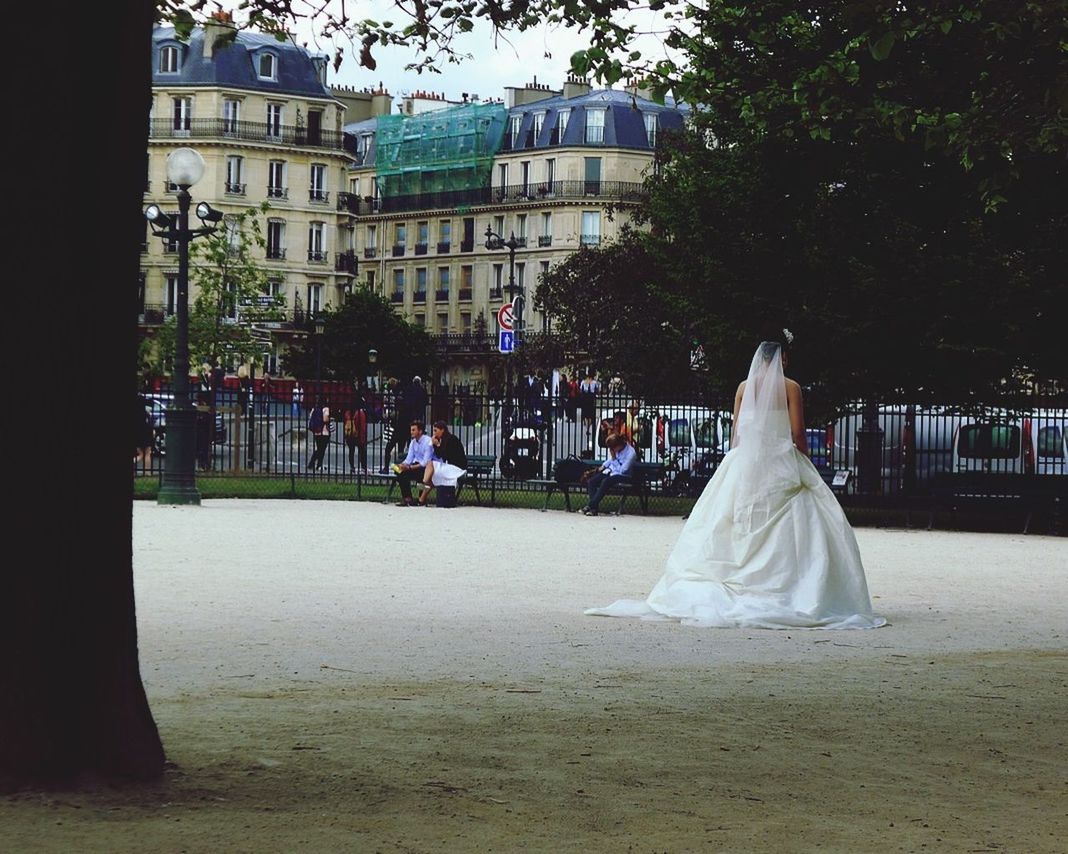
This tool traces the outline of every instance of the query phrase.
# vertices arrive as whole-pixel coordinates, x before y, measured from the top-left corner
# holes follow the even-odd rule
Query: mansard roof
[[[152,37],[152,83],[157,86],[216,86],[261,92],[332,99],[331,91],[321,82],[315,61],[326,62],[290,41],[279,42],[273,36],[247,31],[239,31],[234,41],[225,47],[216,47],[211,58],[204,57],[204,30],[200,28],[194,30],[188,42],[179,42],[173,27],[156,27]],[[177,73],[160,72],[160,51],[163,46],[175,46],[179,49],[180,63]],[[270,52],[277,58],[275,80],[259,78],[256,61],[263,52]]]

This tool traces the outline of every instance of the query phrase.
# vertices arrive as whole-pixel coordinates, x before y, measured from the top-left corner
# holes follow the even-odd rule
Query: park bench
[[[620,499],[617,515],[622,515],[628,498],[633,496],[638,499],[643,515],[648,513],[648,501],[651,483],[659,481],[663,476],[663,465],[658,462],[636,462],[628,475],[612,478],[606,495],[618,495]],[[581,496],[587,493],[587,486],[580,480],[559,480],[555,478],[535,480],[529,482],[545,487],[546,497],[542,510],[546,511],[552,495],[558,491],[564,496],[567,511],[572,512],[570,497],[572,489],[577,490]],[[596,469],[604,465],[604,460],[587,460],[587,467]],[[564,460],[559,459],[554,462],[554,474]]]
[[[939,509],[955,512],[962,509],[989,511],[1016,509],[1027,512],[1022,533],[1028,533],[1035,512],[1049,512],[1051,516],[1051,528],[1056,531],[1059,527],[1061,514],[1068,499],[1068,479],[1063,476],[988,472],[956,472],[939,474],[931,483],[932,504],[928,521],[928,530],[932,528],[934,512]]]
[[[469,486],[474,489],[477,503],[481,506],[482,502],[480,486],[488,479],[491,490],[491,507],[495,502],[496,479],[492,477],[496,466],[496,457],[492,455],[468,455],[467,462],[466,474],[459,479],[457,486],[457,497],[465,486]],[[393,491],[398,482],[394,474],[371,476],[380,478],[390,483],[383,503],[389,503],[392,499]]]

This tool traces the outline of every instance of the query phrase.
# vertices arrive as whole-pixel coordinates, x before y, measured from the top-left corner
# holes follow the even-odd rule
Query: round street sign
[[[513,330],[514,316],[512,303],[506,303],[498,310],[497,318],[501,329],[509,331]]]

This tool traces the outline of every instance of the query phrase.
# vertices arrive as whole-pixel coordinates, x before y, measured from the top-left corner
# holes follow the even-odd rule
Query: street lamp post
[[[509,299],[513,306],[513,313],[514,349],[518,350],[522,344],[523,324],[523,311],[525,299],[522,286],[517,286],[515,280],[515,256],[516,250],[520,245],[512,231],[509,240],[504,240],[500,235],[492,231],[491,227],[487,225],[485,248],[492,251],[506,248],[509,252],[509,276],[507,288]],[[511,360],[506,362],[506,391],[509,408],[513,399],[513,385]]]
[[[322,398],[321,383],[321,362],[322,340],[325,328],[325,320],[321,317],[317,316],[314,321],[313,327],[317,348],[316,375],[316,398]]]
[[[173,379],[173,399],[167,415],[167,449],[162,482],[158,497],[158,504],[200,504],[200,498],[195,479],[195,412],[189,396],[188,293],[189,245],[194,238],[213,233],[222,215],[203,202],[196,207],[196,214],[204,225],[196,229],[189,229],[190,189],[203,176],[205,164],[198,152],[189,148],[178,148],[168,156],[167,165],[168,180],[179,188],[177,197],[179,209],[177,215],[169,215],[162,212],[158,205],[150,205],[144,213],[155,235],[178,244],[178,266],[176,321],[176,340]]]

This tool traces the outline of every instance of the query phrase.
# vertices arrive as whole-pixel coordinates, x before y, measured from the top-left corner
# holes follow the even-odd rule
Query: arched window
[[[273,53],[265,52],[260,54],[257,60],[257,65],[258,75],[260,79],[273,80],[277,79],[277,58]]]
[[[179,49],[175,46],[168,45],[161,48],[159,54],[159,73],[178,73],[180,66],[180,58]]]

